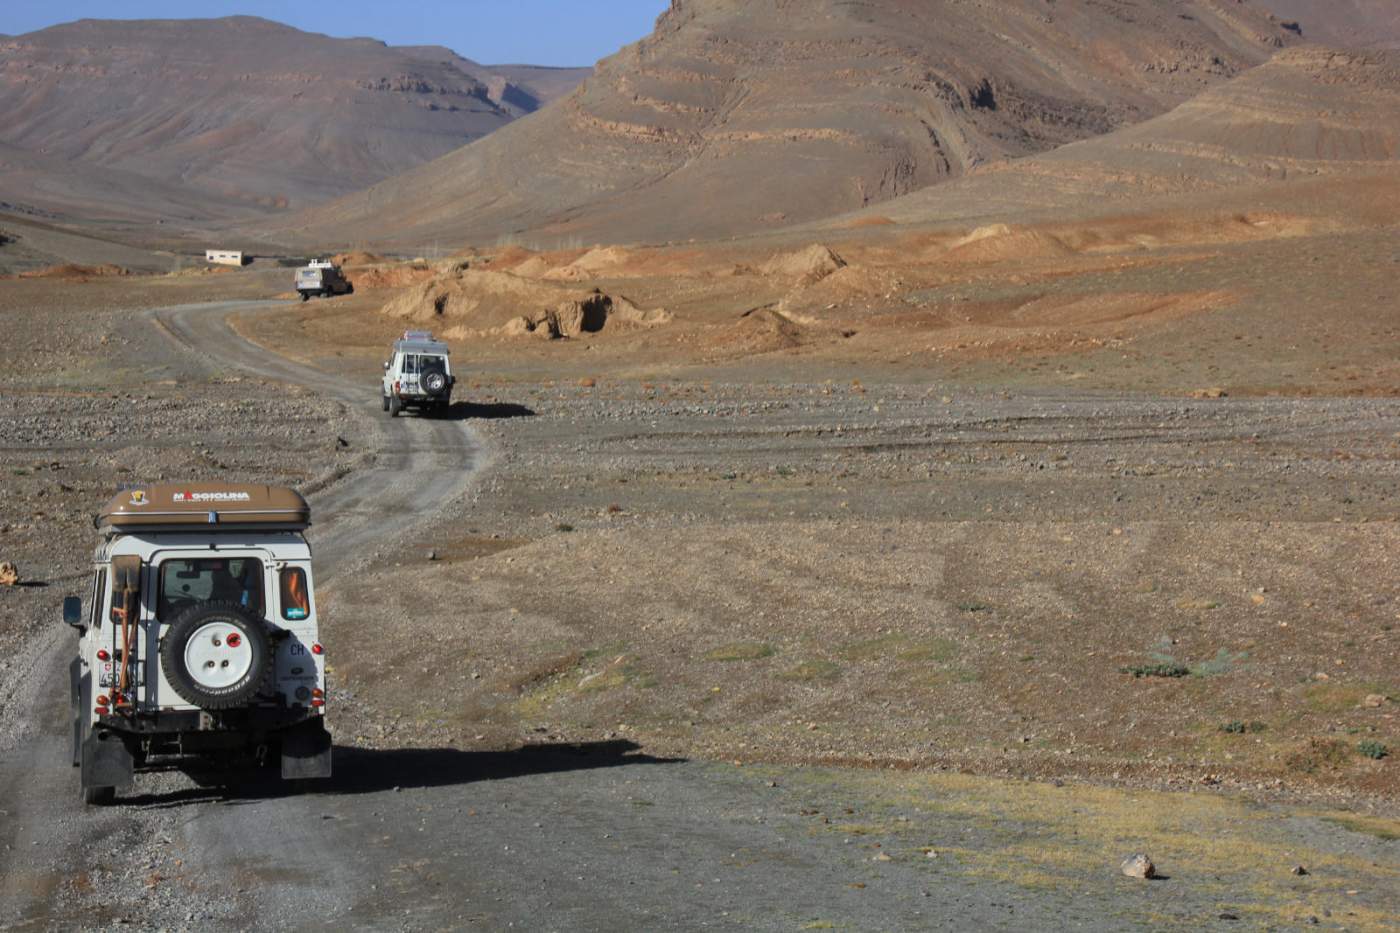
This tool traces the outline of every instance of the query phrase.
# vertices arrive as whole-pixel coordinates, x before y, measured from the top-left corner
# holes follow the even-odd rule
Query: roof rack
[[[119,530],[154,530],[158,528],[189,531],[213,527],[246,528],[253,526],[291,530],[303,530],[310,525],[310,509],[305,499],[294,490],[282,487],[215,483],[181,485],[167,484],[138,486],[121,492],[111,498],[95,518],[94,525]]]
[[[450,355],[450,349],[447,344],[437,339],[431,332],[425,331],[408,330],[404,332],[403,337],[394,342],[394,349],[399,351],[427,353]]]

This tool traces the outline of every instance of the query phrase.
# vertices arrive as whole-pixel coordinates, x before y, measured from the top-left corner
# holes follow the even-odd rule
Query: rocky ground
[[[1365,757],[1365,742],[1400,747],[1393,664],[1400,596],[1392,585],[1398,408],[1392,401],[1192,401],[980,393],[924,386],[603,383],[588,387],[509,384],[476,393],[484,410],[510,415],[479,426],[499,452],[473,509],[336,594],[342,637],[359,642],[373,631],[402,633],[397,651],[356,655],[341,672],[370,712],[361,729],[370,741],[494,743],[531,732],[578,740],[626,737],[667,753],[747,760],[884,764],[1146,783],[1394,794],[1391,761]]]

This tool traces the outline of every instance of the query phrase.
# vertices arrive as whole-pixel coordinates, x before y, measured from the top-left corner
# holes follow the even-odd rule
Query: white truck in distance
[[[305,267],[298,270],[296,274],[296,289],[302,301],[307,301],[313,296],[327,297],[340,294],[352,294],[354,290],[351,282],[345,278],[340,268],[329,260],[319,259],[312,261]]]
[[[311,521],[307,502],[293,490],[248,484],[149,485],[118,493],[94,520],[102,535],[95,553],[91,597],[86,611],[76,595],[64,599],[63,620],[80,631],[77,654],[70,667],[74,767],[78,767],[85,802],[106,804],[134,781],[134,771],[156,757],[202,755],[251,756],[280,761],[283,779],[323,778],[331,775],[331,737],[325,726],[325,659],[314,598],[311,552],[303,533]]]

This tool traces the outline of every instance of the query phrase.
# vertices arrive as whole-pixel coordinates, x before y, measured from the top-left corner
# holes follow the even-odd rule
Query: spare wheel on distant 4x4
[[[433,371],[425,374],[422,378],[422,385],[427,394],[431,396],[438,396],[442,394],[447,387],[448,381],[444,373],[437,371]]]
[[[177,616],[161,639],[160,659],[166,679],[177,693],[188,702],[204,709],[224,709],[244,705],[256,695],[268,673],[273,660],[272,646],[264,623],[246,608],[236,604],[216,601],[199,603]]]

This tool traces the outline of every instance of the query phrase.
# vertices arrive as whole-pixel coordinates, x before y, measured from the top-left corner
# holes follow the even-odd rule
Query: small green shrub
[[[1367,758],[1375,760],[1379,760],[1387,757],[1389,753],[1388,748],[1382,743],[1372,740],[1366,740],[1359,743],[1357,747],[1360,754]]]
[[[1259,733],[1266,731],[1266,726],[1264,723],[1257,721],[1246,722],[1242,721],[1232,721],[1220,725],[1220,731],[1231,734]]]
[[[1136,678],[1150,677],[1173,678],[1187,677],[1191,672],[1189,668],[1178,663],[1157,663],[1155,664],[1131,665],[1119,669],[1121,673],[1131,674]]]

